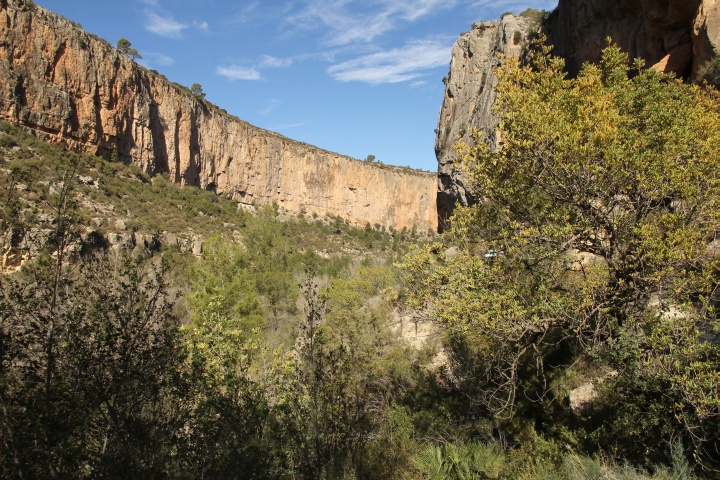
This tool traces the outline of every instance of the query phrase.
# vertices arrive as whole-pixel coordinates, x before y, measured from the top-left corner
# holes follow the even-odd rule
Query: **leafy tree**
[[[511,419],[517,413],[537,418],[553,399],[549,386],[555,375],[579,358],[589,356],[619,374],[607,382],[606,401],[623,392],[623,400],[653,414],[652,422],[663,425],[663,430],[623,431],[621,424],[636,421],[630,410],[609,419],[617,426],[604,445],[643,446],[656,459],[666,460],[667,452],[654,435],[660,433],[668,439],[680,436],[692,444],[697,459],[711,468],[719,442],[719,346],[703,339],[720,329],[716,313],[718,253],[713,242],[719,230],[720,101],[716,92],[690,86],[651,70],[642,70],[640,61],[628,68],[628,57],[613,45],[605,49],[600,66],[585,65],[576,79],[566,79],[563,60],[549,56],[549,47],[539,46],[527,67],[511,57],[497,70],[503,146],[494,152],[483,142],[459,146],[463,167],[481,202],[457,211],[445,243],[422,248],[405,264],[410,304],[431,305],[435,316],[449,328],[458,381],[471,389],[475,401],[499,419]],[[445,255],[448,243],[461,247],[462,254]],[[631,398],[640,389],[644,398]]]
[[[189,275],[193,283],[192,291],[187,297],[194,323],[204,322],[204,316],[215,315],[237,323],[237,327],[248,337],[254,329],[263,326],[262,309],[259,296],[253,281],[253,276],[246,254],[241,246],[216,236],[205,241],[200,260],[191,266]]]
[[[133,60],[142,58],[142,57],[136,48],[131,48],[131,42],[123,37],[118,40],[117,45],[117,49],[121,52],[131,57]]]
[[[107,255],[80,240],[81,210],[75,211],[73,199],[105,194],[73,187],[76,173],[85,173],[87,157],[52,148],[19,130],[0,123],[2,150],[17,146],[0,178],[0,245],[5,262],[0,280],[0,459],[0,478],[125,478],[316,478],[320,477],[397,478],[407,469],[415,443],[414,412],[407,394],[414,387],[416,352],[397,341],[388,328],[390,308],[379,296],[397,282],[391,267],[343,257],[325,260],[310,247],[346,224],[338,217],[333,228],[281,221],[277,206],[261,207],[255,217],[223,213],[225,206],[208,192],[175,188],[159,177],[147,182],[119,182],[124,166],[93,158],[91,162],[116,194],[129,192],[133,198],[172,197],[173,212],[178,201],[191,210],[215,214],[236,228],[233,241],[219,236],[205,239],[201,259],[164,248],[160,256],[176,263],[172,273],[156,256],[149,259]],[[316,266],[314,307],[300,314],[297,283],[302,265]],[[168,294],[167,279],[173,278],[173,289],[187,289],[188,323],[179,329],[173,295]],[[369,239],[379,242],[387,237],[368,226]],[[303,234],[303,253],[290,239]],[[24,267],[11,275],[4,268],[16,268],[24,258]],[[139,219],[147,212],[128,206]],[[139,171],[126,171],[130,176],[142,178]],[[63,186],[58,196],[50,186]],[[188,284],[178,273],[188,273]]]
[[[61,194],[55,223],[56,227],[36,257],[30,259],[19,273],[0,277],[0,450],[5,460],[0,468],[3,478],[67,478],[135,476],[157,476],[171,469],[174,461],[172,443],[182,415],[181,401],[173,394],[180,388],[174,364],[181,356],[177,325],[165,286],[165,268],[125,258],[111,259],[103,255],[74,258],[72,263],[68,262],[74,229],[66,187]]]
[[[211,301],[193,316],[193,322],[183,328],[186,338],[187,361],[183,368],[190,386],[189,397],[191,410],[185,444],[190,446],[184,453],[187,471],[195,478],[264,478],[268,476],[269,460],[272,456],[263,443],[263,432],[268,416],[268,399],[265,392],[266,383],[253,375],[253,365],[255,358],[263,355],[265,346],[258,340],[258,332],[246,332],[247,326],[242,318],[230,318],[221,313],[224,309],[222,302]],[[264,372],[274,377],[274,373]]]
[[[259,209],[255,218],[248,224],[244,239],[247,249],[246,253],[249,265],[253,273],[252,279],[255,288],[262,298],[266,321],[276,333],[283,321],[290,320],[296,312],[297,288],[294,276],[301,274],[303,268],[299,265],[297,256],[291,255],[292,249],[288,235],[288,224],[280,220],[278,206],[274,204],[264,206]]]
[[[204,99],[206,95],[203,91],[203,90],[202,86],[198,83],[194,83],[191,87],[191,93],[202,99]]]
[[[319,290],[315,276],[309,273],[301,289],[305,306],[294,353],[286,364],[283,375],[275,375],[282,382],[272,387],[274,401],[273,416],[276,427],[282,434],[275,433],[276,451],[284,452],[285,474],[293,478],[345,478],[353,471],[357,478],[390,478],[406,465],[407,457],[399,453],[409,442],[411,425],[406,412],[397,403],[410,382],[408,375],[412,353],[392,341],[381,313],[377,310],[367,311],[363,296],[356,293],[356,286],[375,295],[386,285],[384,272],[378,279],[369,278],[369,271],[364,271],[359,278],[333,281],[324,291]]]

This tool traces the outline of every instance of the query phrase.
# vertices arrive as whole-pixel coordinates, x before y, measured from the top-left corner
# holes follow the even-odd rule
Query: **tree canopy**
[[[123,53],[129,56],[133,59],[141,59],[142,57],[136,48],[131,48],[131,42],[123,37],[118,40],[117,45],[117,49]]]
[[[718,448],[719,381],[717,336],[720,329],[716,312],[720,183],[720,104],[717,91],[689,85],[634,63],[629,68],[627,54],[609,44],[599,65],[585,65],[576,79],[566,78],[563,60],[550,56],[548,47],[539,45],[527,66],[511,57],[497,70],[502,143],[494,152],[483,141],[457,147],[462,166],[480,200],[476,205],[457,209],[444,243],[421,248],[405,264],[410,304],[428,306],[450,333],[459,382],[473,383],[473,399],[500,419],[512,419],[518,412],[542,405],[546,412],[561,393],[552,389],[553,380],[581,360],[593,365],[584,372],[605,383],[603,401],[617,405],[608,419],[615,437],[605,441],[620,445],[624,437],[628,453],[665,455],[657,438],[681,438],[706,465],[713,464],[712,449]],[[628,429],[638,411],[620,408],[622,397],[642,411],[656,411],[649,427]],[[449,245],[459,246],[462,254],[444,255]]]
[[[192,93],[202,99],[207,95],[203,92],[203,90],[202,86],[198,83],[193,83],[190,89]]]

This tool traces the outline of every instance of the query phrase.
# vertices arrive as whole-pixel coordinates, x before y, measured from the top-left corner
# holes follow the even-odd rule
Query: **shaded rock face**
[[[547,36],[555,54],[565,58],[568,73],[575,76],[584,62],[598,62],[607,37],[611,37],[616,44],[629,54],[630,59],[643,58],[646,66],[694,81],[699,80],[707,63],[720,53],[720,0],[560,0],[557,8],[543,23],[542,30]],[[490,72],[501,63],[498,54],[523,55],[524,37],[534,26],[526,19],[509,15],[497,22],[490,22],[463,35],[455,44],[444,98],[440,113],[436,141],[439,180],[438,207],[441,223],[452,211],[456,202],[462,205],[475,202],[475,198],[465,185],[463,177],[454,166],[455,153],[451,147],[460,140],[467,140],[472,125],[482,131],[482,138],[495,149],[498,135],[496,129],[499,119],[491,112],[497,96],[494,89],[497,81]],[[514,43],[516,29],[523,38],[519,46]]]
[[[137,65],[106,42],[85,32],[74,24],[40,7],[28,6],[21,0],[0,0],[0,118],[19,124],[47,140],[66,143],[72,148],[136,163],[149,173],[166,173],[177,183],[196,186],[235,198],[244,203],[276,203],[289,211],[338,216],[355,225],[377,224],[396,229],[436,230],[437,225],[436,202],[437,180],[435,174],[369,164],[311,146],[253,126],[227,114],[193,95],[189,90]]]
[[[554,53],[565,58],[568,72],[575,76],[584,62],[598,62],[605,44],[605,38],[610,37],[620,48],[628,53],[631,59],[642,58],[648,67],[661,62],[666,56],[682,58],[682,62],[675,66],[677,75],[688,78],[713,56],[709,50],[701,55],[687,55],[687,50],[693,51],[692,45],[707,42],[707,35],[695,30],[696,20],[700,21],[699,11],[701,4],[716,3],[699,0],[622,0],[611,2],[600,0],[560,0],[558,7],[547,23],[548,36],[554,48]],[[718,23],[716,19],[710,21],[710,25]]]
[[[697,14],[694,19],[692,36],[693,56],[693,74],[695,80],[699,74],[703,73],[703,69],[709,61],[720,54],[720,1],[714,0],[703,0],[699,6]]]

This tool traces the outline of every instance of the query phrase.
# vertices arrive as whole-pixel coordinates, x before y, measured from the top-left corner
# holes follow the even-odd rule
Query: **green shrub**
[[[543,10],[539,10],[531,8],[528,8],[519,14],[520,17],[527,18],[529,19],[538,25],[545,21],[549,15],[547,11]]]
[[[496,479],[501,477],[507,468],[506,456],[497,445],[490,443],[486,444],[480,443],[446,444],[441,446],[429,445],[419,451],[413,458],[413,464],[422,475],[422,477],[432,480],[478,478]]]
[[[0,147],[7,148],[11,148],[17,146],[18,144],[16,139],[9,135],[2,135],[4,136],[0,136]]]
[[[521,43],[522,39],[522,34],[520,31],[516,30],[513,35],[513,43],[514,45],[518,45]]]
[[[679,476],[665,468],[657,468],[653,474],[641,469],[635,468],[629,465],[619,465],[612,461],[583,457],[576,454],[572,454],[567,456],[560,471],[561,478],[569,480],[677,480],[691,479],[689,477]]]

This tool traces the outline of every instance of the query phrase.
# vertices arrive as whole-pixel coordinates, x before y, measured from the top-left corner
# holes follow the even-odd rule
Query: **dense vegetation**
[[[385,232],[379,227],[352,228],[339,218],[287,217],[272,205],[245,212],[227,198],[145,174],[134,167],[59,150],[5,124],[0,125],[2,266],[0,281],[0,475],[4,478],[201,478],[656,479],[714,478],[718,471],[720,419],[717,294],[720,109],[716,90],[692,87],[634,65],[614,46],[607,49],[600,66],[586,66],[576,80],[565,79],[562,63],[540,46],[529,68],[510,58],[499,72],[504,147],[493,153],[482,143],[459,147],[467,177],[483,200],[477,205],[458,209],[449,231],[428,245],[407,232]],[[397,331],[408,321],[438,325],[442,343],[409,341]],[[131,235],[146,241],[107,243],[97,239]],[[568,400],[576,386],[590,392],[581,402]],[[202,254],[188,253],[201,240]]]
[[[648,467],[691,459],[698,475],[718,474],[720,440],[718,266],[720,116],[717,90],[687,85],[636,64],[629,67],[627,55],[609,45],[599,66],[586,65],[576,79],[565,79],[563,60],[548,56],[548,48],[540,45],[528,67],[510,58],[498,72],[503,146],[493,153],[484,142],[459,147],[467,177],[482,199],[477,206],[458,209],[444,242],[417,250],[407,261],[408,293],[414,305],[430,307],[432,316],[447,326],[456,389],[469,398],[466,422],[475,417],[488,422],[482,435],[493,436],[521,448],[542,448],[542,455],[559,458],[569,450],[608,455]],[[592,401],[573,409],[566,404],[569,389],[588,383]],[[455,245],[454,255],[444,254]]]
[[[135,167],[62,151],[3,123],[0,136],[5,168],[1,171],[3,276],[0,281],[0,441],[2,478],[92,477],[249,478],[310,478],[346,476],[391,477],[409,468],[410,421],[406,406],[410,390],[427,377],[420,351],[397,338],[393,303],[398,284],[392,263],[416,237],[413,231],[386,232],[381,226],[353,228],[339,218],[288,217],[275,206],[258,207],[252,215],[227,198],[195,188],[174,185],[161,176],[150,178]],[[202,239],[202,253],[198,259],[186,250]],[[115,236],[132,236],[138,241],[109,242]]]

